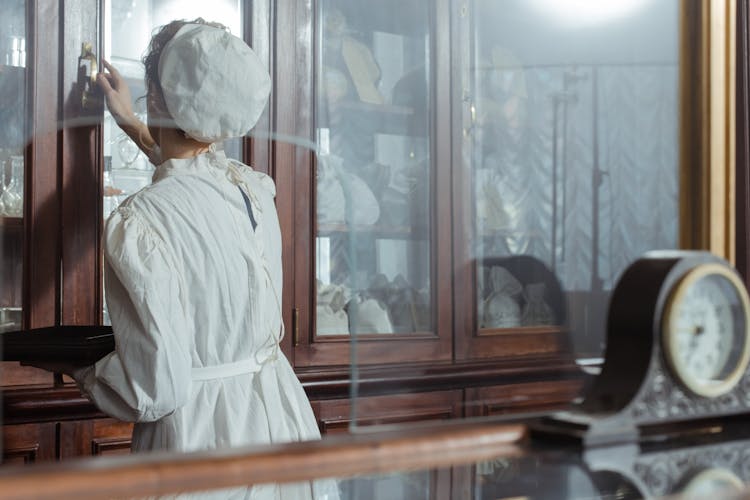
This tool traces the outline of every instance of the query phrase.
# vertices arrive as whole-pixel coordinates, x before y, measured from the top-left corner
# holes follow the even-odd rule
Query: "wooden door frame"
[[[95,54],[100,55],[102,47],[101,38],[103,17],[100,0],[69,0],[63,3],[61,42],[61,69],[62,113],[60,138],[61,176],[59,191],[61,197],[62,267],[61,323],[67,325],[100,324],[102,315],[102,260],[100,243],[103,223],[102,189],[103,165],[102,133],[103,99],[88,109],[82,108],[79,80],[79,58],[82,42],[93,43]]]
[[[750,9],[746,1],[738,1],[737,5],[736,22],[736,159],[736,179],[735,188],[736,210],[736,267],[745,280],[746,286],[750,286],[750,112]]]

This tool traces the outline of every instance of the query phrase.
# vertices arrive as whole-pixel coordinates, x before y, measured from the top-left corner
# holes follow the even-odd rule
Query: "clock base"
[[[535,440],[544,440],[565,441],[585,447],[608,446],[635,442],[639,441],[639,430],[631,421],[613,416],[597,416],[571,411],[558,413],[531,423],[529,427],[531,437]]]
[[[529,423],[530,437],[536,442],[564,442],[586,448],[632,444],[649,445],[654,443],[677,442],[696,442],[726,434],[738,435],[738,428],[743,437],[750,435],[747,424],[750,420],[750,413],[746,412],[698,419],[636,425],[632,419],[627,419],[614,415],[594,415],[573,411],[557,413]]]

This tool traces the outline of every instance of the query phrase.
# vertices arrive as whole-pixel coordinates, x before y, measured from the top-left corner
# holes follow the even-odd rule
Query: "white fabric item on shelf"
[[[234,137],[243,136],[256,124],[266,105],[271,87],[270,75],[260,59],[244,41],[222,29],[200,24],[187,24],[181,28],[163,49],[159,63],[159,77],[166,105],[177,127],[196,140],[211,143]]]
[[[505,328],[521,326],[521,309],[517,298],[523,292],[523,286],[508,270],[501,266],[493,266],[490,270],[490,283],[492,292],[485,301],[484,306],[484,316],[483,327],[488,328]]]
[[[349,328],[349,318],[345,310],[333,311],[330,306],[318,304],[316,307],[316,331],[317,335],[347,335],[350,333]]]
[[[316,328],[317,335],[347,335],[350,333],[349,328],[349,319],[347,313],[344,309],[351,295],[349,291],[344,285],[328,284],[324,284],[318,280],[317,285]]]
[[[382,333],[395,333],[388,312],[384,306],[377,300],[368,298],[364,300],[356,305],[357,309],[356,314],[350,314],[350,332],[363,334]]]
[[[153,183],[127,199],[107,221],[104,237],[106,291],[117,350],[74,376],[80,387],[103,412],[123,421],[134,422],[133,451],[169,450],[179,452],[318,439],[320,435],[310,404],[289,362],[278,347],[281,332],[280,297],[282,288],[281,235],[274,202],[275,188],[272,179],[230,159],[219,150],[188,159],[169,160],[156,169]],[[337,498],[334,483],[317,482],[299,490],[307,493],[289,496],[259,495],[257,488],[232,490],[231,494],[217,494],[216,498]],[[254,231],[238,186],[249,195],[257,224]]]
[[[372,225],[380,218],[380,207],[377,199],[368,185],[357,175],[347,172],[343,165],[343,159],[334,155],[320,155],[318,159],[318,168],[317,205],[318,219],[319,223],[340,224],[349,222],[359,225]]]

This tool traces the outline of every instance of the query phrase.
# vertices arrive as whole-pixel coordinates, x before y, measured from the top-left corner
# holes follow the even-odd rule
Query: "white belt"
[[[201,381],[233,377],[244,374],[256,373],[260,371],[263,366],[254,360],[244,360],[236,362],[203,367],[192,368],[191,373],[193,381]]]

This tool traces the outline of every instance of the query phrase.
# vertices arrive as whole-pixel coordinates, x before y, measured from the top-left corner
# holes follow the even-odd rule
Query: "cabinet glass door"
[[[11,0],[3,3],[2,14],[0,21],[0,240],[2,244],[0,253],[0,332],[20,329],[22,325],[22,296],[24,255],[24,197],[25,147],[29,138],[27,79],[27,6],[25,0]]]
[[[510,332],[553,335],[566,324],[580,356],[596,356],[602,353],[608,298],[621,271],[646,250],[677,248],[679,232],[679,64],[679,2],[660,0],[591,3],[559,0],[472,0],[461,3],[465,13],[460,30],[462,85],[462,156],[471,173],[470,196],[474,201],[473,217],[476,300],[476,324],[479,336],[497,336]]]
[[[147,122],[143,58],[146,53],[151,37],[160,27],[174,20],[189,20],[202,17],[207,21],[222,23],[235,35],[242,37],[243,29],[243,9],[241,0],[219,0],[212,2],[209,9],[204,1],[166,0],[105,0],[105,24],[104,29],[105,57],[125,78],[131,90],[134,110],[140,119]],[[131,139],[119,128],[110,114],[105,110],[103,133],[104,140],[103,211],[104,219],[128,196],[151,183],[154,167]],[[242,161],[241,141],[237,139],[216,145],[218,149],[223,148],[228,156]],[[103,322],[108,325],[109,319],[105,305]]]
[[[430,26],[431,2],[424,0],[385,2],[323,0],[317,3],[315,83],[316,87],[314,132],[316,141],[315,215],[315,252],[316,304],[314,333],[318,338],[356,334],[366,337],[419,334],[432,331],[434,295],[431,210],[434,167],[430,106],[432,99],[431,62],[434,58]]]

